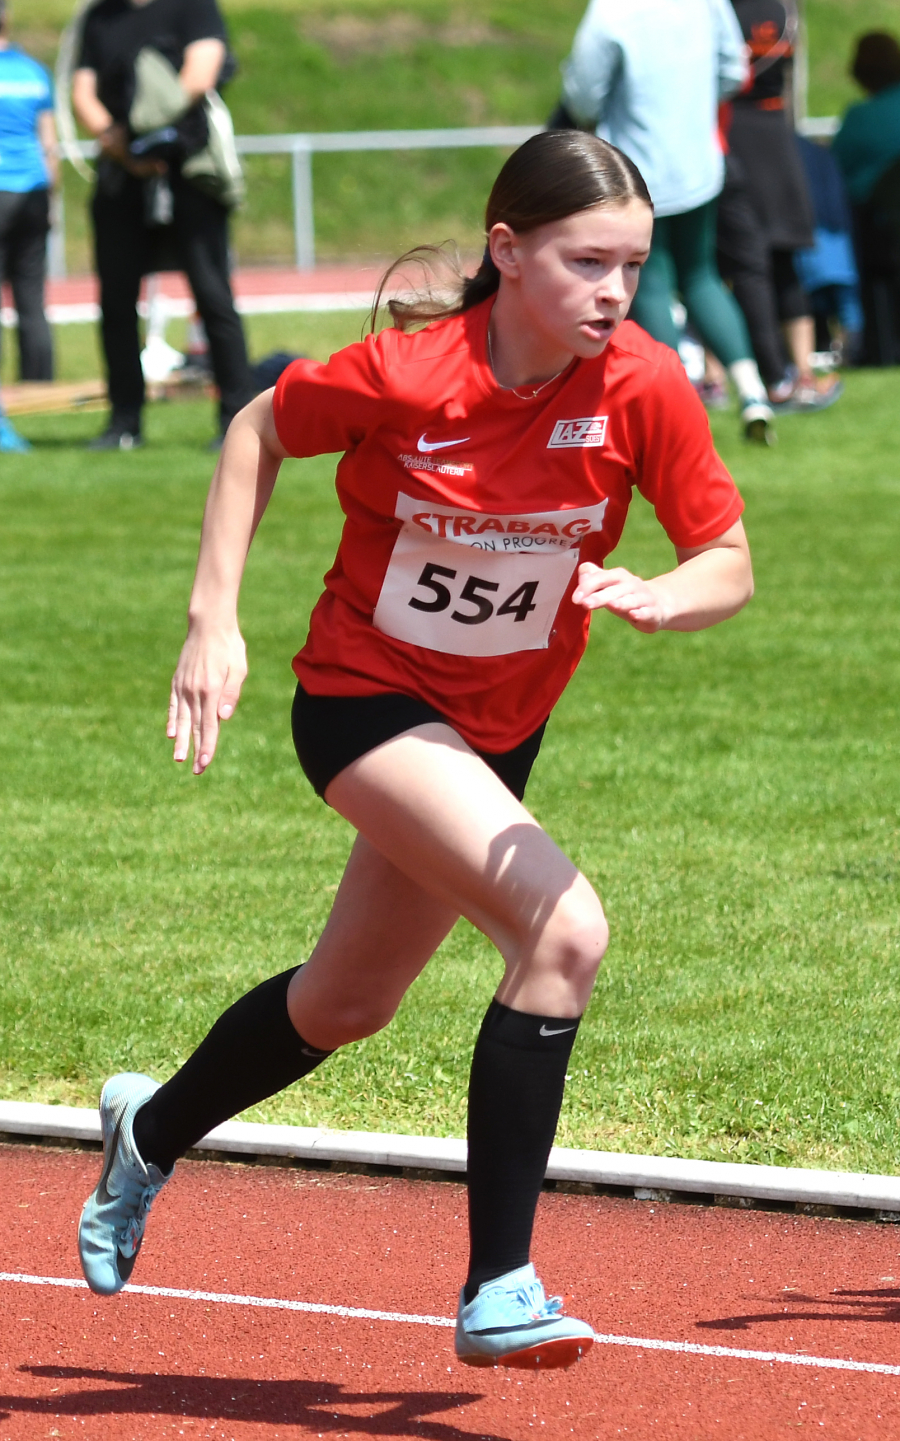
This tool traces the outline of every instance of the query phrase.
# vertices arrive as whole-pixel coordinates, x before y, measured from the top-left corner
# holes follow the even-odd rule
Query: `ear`
[[[500,222],[492,227],[488,240],[491,257],[496,268],[501,274],[510,278],[518,278],[520,274],[521,258],[517,235],[506,223]]]

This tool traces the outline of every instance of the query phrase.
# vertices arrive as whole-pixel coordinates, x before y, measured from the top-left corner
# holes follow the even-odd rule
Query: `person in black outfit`
[[[772,402],[793,410],[817,410],[837,399],[841,387],[834,376],[820,381],[813,375],[809,358],[816,344],[810,303],[796,272],[793,252],[813,245],[814,214],[790,116],[789,100],[796,8],[779,0],[732,0],[751,54],[752,85],[732,100],[730,122],[726,126],[729,149],[725,186],[719,202],[717,247],[720,272],[731,285],[746,318],[757,360]]]
[[[101,291],[102,337],[108,372],[111,414],[107,431],[90,444],[95,449],[130,449],[141,443],[141,414],[144,398],[136,306],[142,276],[152,270],[178,268],[186,273],[208,336],[213,370],[220,394],[220,434],[254,394],[242,326],[234,306],[229,277],[227,209],[183,176],[177,151],[161,159],[135,158],[128,121],[135,85],[135,59],[150,46],[176,70],[188,107],[180,129],[203,128],[202,99],[218,82],[227,56],[225,24],[215,0],[100,0],[86,14],[72,90],[73,107],[81,124],[100,141],[100,156],[92,212]],[[152,197],[163,174],[171,194],[171,215],[153,213]]]

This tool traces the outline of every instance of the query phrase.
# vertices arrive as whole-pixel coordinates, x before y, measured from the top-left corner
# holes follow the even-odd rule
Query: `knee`
[[[396,1006],[380,1000],[361,1000],[355,1003],[351,1000],[340,1006],[330,1019],[336,1033],[342,1037],[340,1044],[346,1044],[364,1039],[385,1028],[392,1020],[396,1011]]]
[[[551,926],[550,942],[554,955],[555,968],[563,979],[575,990],[582,993],[589,993],[609,943],[609,928],[601,903],[587,880],[580,874],[577,882],[557,905]]]
[[[362,1040],[386,1027],[393,1018],[398,1005],[380,998],[362,998],[344,997],[332,999],[327,1005],[305,1003],[302,994],[295,998],[289,996],[288,1009],[294,1027],[307,1043],[321,1049],[331,1051],[348,1044]]]

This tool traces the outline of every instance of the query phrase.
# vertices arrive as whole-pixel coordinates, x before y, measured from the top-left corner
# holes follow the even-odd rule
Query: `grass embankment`
[[[270,0],[263,4],[226,0],[225,9],[242,70],[226,93],[239,133],[435,127],[496,123],[540,123],[558,98],[559,69],[585,7],[584,0],[346,0],[329,6],[317,0]],[[415,243],[453,237],[466,249],[478,248],[484,199],[501,157],[495,151],[376,153],[317,157],[314,162],[317,242],[320,258],[390,256]],[[868,27],[897,27],[895,0],[806,0],[810,61],[809,109],[812,114],[838,114],[857,94],[845,71],[853,37]],[[236,253],[244,263],[292,259],[288,160],[248,158],[249,201],[235,222]],[[51,63],[59,29],[72,8],[67,0],[32,0],[17,16],[17,36]],[[70,270],[87,271],[91,263],[85,211],[86,185],[67,168],[66,189]]]
[[[846,399],[821,417],[784,419],[778,450],[761,454],[738,443],[734,416],[715,417],[715,430],[747,498],[759,593],[737,620],[703,635],[645,637],[599,616],[587,658],[554,716],[528,799],[536,814],[595,882],[610,914],[614,939],[575,1056],[559,1140],[581,1146],[890,1171],[898,1166],[898,852],[896,514],[900,485],[893,456],[892,374],[850,375]],[[91,1104],[104,1076],[124,1066],[163,1076],[186,1055],[224,1005],[257,980],[305,957],[327,913],[350,841],[349,828],[314,798],[294,762],[288,731],[290,665],[340,530],[329,458],[287,465],[251,558],[242,608],[252,667],[245,698],[211,773],[200,782],[172,766],[163,732],[168,680],[179,645],[210,463],[200,446],[213,427],[206,404],[150,408],[146,452],[92,457],[71,448],[99,423],[91,416],[23,421],[36,453],[2,460],[0,761],[6,794],[1,863],[0,1095]],[[337,1056],[304,1084],[252,1113],[262,1119],[461,1135],[467,1064],[476,1027],[499,974],[496,957],[470,926],[459,925],[385,1034]],[[646,505],[637,502],[618,559],[646,573],[668,564],[668,547]],[[358,332],[359,317],[277,321],[319,354]],[[256,320],[258,349],[289,337]]]

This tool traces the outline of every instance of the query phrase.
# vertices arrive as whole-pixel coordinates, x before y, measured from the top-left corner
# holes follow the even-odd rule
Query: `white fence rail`
[[[291,159],[291,183],[295,265],[300,270],[311,270],[315,264],[314,196],[312,158],[314,154],[377,151],[498,147],[516,147],[544,129],[542,125],[528,126],[495,126],[416,130],[395,130],[236,136],[237,149],[240,155],[289,155]],[[65,275],[65,224],[63,208],[59,205],[50,244],[51,275]],[[812,117],[800,122],[798,129],[809,138],[828,138],[835,133],[838,123],[837,117]],[[83,157],[92,159],[98,151],[95,142],[81,142],[77,148]]]

